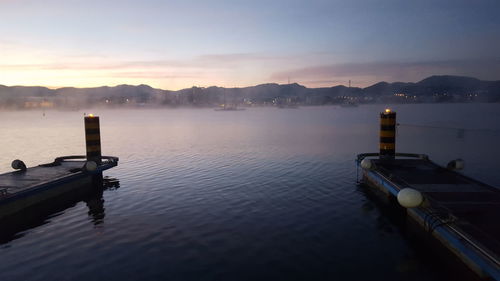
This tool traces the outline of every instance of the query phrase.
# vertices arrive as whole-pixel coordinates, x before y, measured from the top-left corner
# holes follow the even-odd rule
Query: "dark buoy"
[[[22,171],[26,171],[27,168],[24,162],[18,159],[12,161],[11,166],[13,169]]]

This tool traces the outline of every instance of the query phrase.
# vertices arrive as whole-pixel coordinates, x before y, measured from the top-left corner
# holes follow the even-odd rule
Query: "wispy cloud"
[[[104,76],[122,78],[128,78],[159,79],[191,79],[200,78],[203,74],[199,72],[175,73],[161,72],[154,72],[148,71],[150,72],[130,71],[126,71],[124,72],[117,72],[103,73],[102,75]]]
[[[466,60],[449,60],[417,62],[384,62],[354,63],[319,65],[295,69],[287,71],[271,73],[270,80],[282,80],[288,77],[292,77],[294,81],[301,81],[305,84],[326,85],[332,85],[335,81],[351,79],[366,86],[371,83],[377,82],[382,80],[391,82],[398,81],[417,81],[430,75],[445,74],[471,76],[488,80],[495,80],[500,79],[500,58],[492,58],[488,59]],[[329,81],[331,83],[322,83]]]
[[[386,81],[390,82],[399,81],[403,81],[414,82],[431,75],[443,74],[460,75],[470,76],[488,80],[495,80],[500,79],[500,58],[493,58],[489,59],[465,60],[449,60],[417,62],[384,62],[354,63],[319,65],[295,69],[289,71],[277,72],[273,73],[270,77],[271,80],[281,80],[291,76],[295,80],[303,81],[304,84],[327,85],[333,85],[335,81],[339,81],[355,80],[359,86],[367,86],[372,83],[380,81]],[[328,81],[331,83],[323,83]]]
[[[82,83],[89,83],[93,85],[107,77],[110,83],[130,83],[134,81],[141,83],[150,83],[157,87],[186,87],[190,85],[201,85],[205,86],[214,85],[233,85],[246,86],[264,82],[269,73],[270,66],[286,62],[290,58],[253,53],[205,54],[189,58],[146,60],[123,59],[103,55],[75,54],[55,56],[49,53],[38,56],[34,55],[35,50],[24,52],[11,52],[7,59],[0,62],[1,83],[8,84],[24,84],[44,78],[52,85],[58,85],[76,86],[72,84],[78,76],[78,86],[86,86]]]
[[[148,84],[160,88],[177,89],[194,85],[205,86],[217,85],[224,86],[246,86],[270,82],[284,83],[288,80],[312,87],[321,87],[342,84],[347,85],[348,80],[352,80],[354,86],[366,86],[381,81],[417,81],[431,75],[442,74],[464,75],[490,80],[500,79],[500,58],[468,60],[452,60],[409,62],[385,61],[361,63],[330,63],[320,64],[321,61],[330,62],[336,59],[331,53],[314,53],[287,55],[279,55],[264,53],[230,53],[208,54],[182,58],[169,59],[164,57],[160,59],[144,59],[138,56],[127,59],[122,57],[88,53],[84,51],[60,55],[56,55],[44,49],[38,49],[13,42],[2,40],[0,44],[0,51],[6,50],[0,62],[0,84],[11,85],[15,84],[40,83],[40,85],[84,86],[96,86],[104,84],[120,84],[129,83]]]
[[[201,86],[222,85],[232,85],[245,86],[255,84],[262,81],[266,74],[256,79],[250,75],[240,74],[255,66],[257,61],[264,64],[276,61],[276,58],[255,54],[245,53],[223,54],[210,54],[195,56],[190,58],[146,60],[136,59],[125,60],[115,57],[70,54],[72,55],[54,56],[50,54],[36,56],[34,51],[16,52],[14,49],[6,59],[0,62],[0,84],[13,85],[21,85],[32,84],[43,85],[76,86],[80,87],[122,84],[149,84],[155,87],[169,89],[177,89],[197,85]]]
[[[125,69],[141,67],[148,68],[168,67],[183,68],[191,68],[204,67],[216,68],[231,67],[236,64],[240,64],[258,61],[270,61],[285,60],[288,58],[282,57],[276,57],[247,53],[239,54],[210,54],[198,56],[190,59],[176,60],[130,60],[120,61],[108,59],[104,56],[93,56],[89,55],[81,56],[69,56],[57,59],[59,62],[24,63],[0,63],[0,69],[7,70],[33,70],[37,69],[44,70],[55,69],[53,70],[69,69],[80,70],[117,69]]]
[[[198,56],[195,61],[206,62],[242,62],[248,61],[271,60],[276,60],[281,59],[281,57],[266,55],[254,53],[232,53],[228,54],[210,54]]]

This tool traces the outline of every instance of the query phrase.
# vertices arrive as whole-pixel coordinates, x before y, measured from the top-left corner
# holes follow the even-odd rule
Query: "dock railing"
[[[428,155],[424,154],[406,153],[395,153],[395,156],[398,157],[414,158],[425,159],[429,159]],[[379,157],[380,155],[380,153],[363,153],[357,155],[356,162],[359,164],[364,158],[371,157]]]
[[[54,163],[59,163],[65,161],[78,160],[87,159],[87,156],[83,155],[70,155],[72,156],[67,156],[59,157],[55,158]],[[107,162],[118,162],[119,158],[114,156],[101,156],[102,161],[103,160],[107,160]]]

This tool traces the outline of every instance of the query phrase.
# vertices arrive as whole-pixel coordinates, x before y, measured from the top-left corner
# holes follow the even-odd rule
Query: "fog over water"
[[[88,204],[80,202],[47,218],[45,223],[17,234],[0,245],[0,280],[77,280],[100,279],[240,280],[444,280],[454,274],[436,267],[423,253],[356,183],[355,157],[358,153],[378,151],[379,113],[385,108],[381,104],[351,108],[333,107],[301,107],[297,109],[252,108],[242,111],[221,112],[207,109],[96,110],[92,113],[100,116],[103,154],[121,157],[118,167],[105,172],[105,176],[120,182],[119,188],[104,191],[103,209],[98,219],[90,214]],[[392,106],[398,115],[397,152],[427,153],[432,160],[445,165],[450,159],[465,159],[465,174],[500,188],[499,164],[500,154],[500,104],[419,104]],[[50,162],[57,156],[84,154],[83,110],[75,111],[8,111],[0,112],[1,139],[0,172],[9,172],[12,159],[21,159],[29,166]]]

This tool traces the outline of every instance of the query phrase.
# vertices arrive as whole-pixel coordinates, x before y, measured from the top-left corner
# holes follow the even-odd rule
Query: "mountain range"
[[[6,108],[41,107],[73,107],[101,105],[105,106],[142,105],[187,106],[215,106],[223,103],[245,105],[270,105],[282,103],[288,103],[308,105],[314,105],[352,103],[375,103],[379,102],[404,103],[435,102],[500,102],[500,81],[483,81],[475,78],[458,76],[432,76],[415,83],[407,82],[396,82],[392,83],[380,82],[365,88],[339,86],[320,88],[308,88],[297,83],[289,84],[280,84],[272,83],[240,88],[203,87],[194,87],[175,91],[156,89],[146,85],[120,85],[112,87],[78,88],[68,87],[53,89],[37,86],[6,86],[0,85],[0,107]]]

